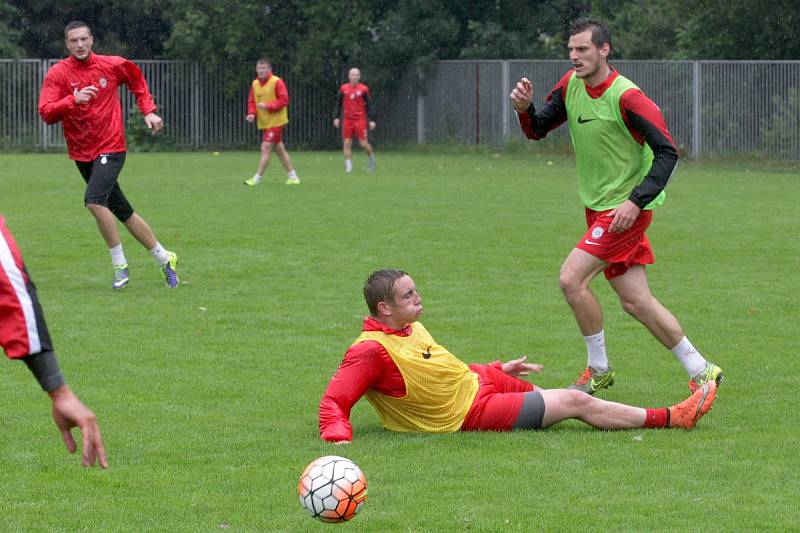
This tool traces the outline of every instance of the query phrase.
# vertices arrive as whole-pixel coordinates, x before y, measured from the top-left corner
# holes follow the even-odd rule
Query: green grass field
[[[2,484],[0,522],[1,531],[323,531],[337,527],[312,521],[299,506],[294,487],[304,466],[317,456],[335,453],[354,459],[369,479],[368,499],[360,515],[346,527],[354,531],[789,530],[800,528],[800,469],[796,458],[799,418],[794,409],[800,374],[797,352],[800,246],[797,239],[800,168],[755,162],[681,164],[649,233],[658,261],[649,271],[653,291],[677,316],[698,348],[723,367],[727,376],[714,409],[694,431],[597,431],[573,421],[539,433],[410,435],[385,433],[366,401],[353,410],[355,440],[349,447],[332,447],[318,438],[317,407],[321,394],[367,312],[360,293],[364,278],[374,269],[394,266],[411,272],[425,301],[423,321],[436,339],[468,363],[528,355],[546,368],[534,381],[545,387],[564,386],[585,366],[585,348],[557,283],[559,265],[584,230],[571,157],[528,154],[380,153],[378,173],[366,174],[364,153],[356,153],[356,172],[344,174],[339,153],[292,153],[303,185],[288,188],[276,159],[261,187],[243,187],[258,158],[252,153],[130,154],[121,179],[123,189],[166,247],[179,253],[180,289],[166,291],[154,261],[127,233],[123,238],[133,278],[125,290],[112,293],[110,258],[82,201],[83,181],[66,155],[0,155],[0,207],[17,239],[36,283],[67,381],[100,418],[111,469],[82,470],[79,458],[67,455],[49,415],[49,402],[22,363],[2,359],[0,386]],[[603,398],[650,406],[669,405],[687,396],[686,377],[677,360],[620,308],[606,283],[600,278],[592,285],[605,307],[607,341],[618,382]]]

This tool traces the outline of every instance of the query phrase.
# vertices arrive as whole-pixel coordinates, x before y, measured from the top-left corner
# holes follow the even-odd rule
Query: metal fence
[[[156,102],[160,116],[164,119],[165,127],[158,141],[164,147],[182,149],[207,149],[257,146],[260,138],[255,126],[245,121],[246,103],[253,72],[252,64],[229,65],[210,69],[195,62],[147,60],[137,60]],[[0,60],[0,147],[49,150],[64,149],[65,143],[60,124],[46,125],[39,116],[37,110],[39,91],[48,69],[59,60]],[[314,147],[331,146],[336,143],[336,135],[331,126],[335,88],[304,85],[296,81],[289,71],[285,74],[275,69],[284,80],[291,97],[290,122],[285,134],[286,141],[296,145]],[[124,114],[130,127],[141,124],[134,98],[126,89],[120,89]]]
[[[614,61],[615,68],[638,84],[661,108],[674,141],[684,153],[693,157],[756,154],[782,160],[800,160],[800,61]],[[567,60],[445,61],[437,62],[421,83],[406,78],[391,91],[372,86],[379,127],[370,135],[373,142],[398,144],[449,142],[498,146],[523,140],[508,95],[515,81],[524,75],[533,81],[537,106],[569,67]],[[243,121],[253,64],[230,65],[210,70],[198,63],[178,61],[137,61],[145,76],[167,127],[159,143],[178,149],[210,149],[255,146],[259,137],[253,125]],[[60,126],[46,126],[37,115],[37,100],[43,77],[55,60],[0,60],[0,147],[36,149],[63,149],[64,142]],[[286,81],[292,100],[286,139],[291,145],[313,148],[336,148],[338,135],[331,125],[337,86],[334,81],[325,86],[305,84],[277,65],[275,71]],[[570,141],[566,127],[554,131],[543,144],[565,144]],[[124,116],[129,117],[134,108],[132,95],[121,89]],[[138,117],[129,124],[138,125]]]
[[[800,160],[800,61],[614,61],[614,66],[622,74],[631,79],[661,107],[671,134],[682,152],[693,157],[739,154],[756,154],[784,160]],[[534,82],[534,105],[541,105],[550,90],[570,67],[568,61],[439,61],[425,82],[416,115],[422,124],[418,128],[418,142],[452,140],[463,143],[497,145],[524,138],[519,130],[508,96],[514,83],[523,76]],[[567,127],[553,131],[551,143],[567,143],[569,138]]]

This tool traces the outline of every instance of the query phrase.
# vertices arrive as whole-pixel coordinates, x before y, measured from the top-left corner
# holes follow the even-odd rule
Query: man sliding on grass
[[[660,428],[693,428],[699,419],[710,410],[715,398],[716,384],[713,380],[700,386],[687,400],[668,408],[646,409],[603,400],[578,390],[542,389],[516,377],[542,371],[542,365],[527,363],[525,357],[504,363],[497,361],[487,365],[467,365],[436,342],[418,320],[422,312],[421,298],[411,277],[399,270],[379,270],[370,275],[364,287],[364,295],[370,314],[364,322],[361,334],[350,347],[328,386],[320,403],[319,420],[321,437],[328,442],[345,443],[352,440],[352,429],[349,419],[351,408],[364,394],[377,411],[385,428],[394,431],[410,432],[499,431],[546,428],[563,420],[574,418],[599,429]]]

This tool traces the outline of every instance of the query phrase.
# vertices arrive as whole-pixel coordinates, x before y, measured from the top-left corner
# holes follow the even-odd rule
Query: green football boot
[[[615,373],[610,366],[606,371],[601,372],[591,367],[587,367],[574,383],[568,386],[567,389],[574,390],[580,390],[591,395],[604,388],[612,386],[614,382]]]
[[[705,369],[688,381],[690,391],[694,392],[703,385],[712,381],[719,385],[724,381],[725,377],[720,367],[710,362],[707,362]]]

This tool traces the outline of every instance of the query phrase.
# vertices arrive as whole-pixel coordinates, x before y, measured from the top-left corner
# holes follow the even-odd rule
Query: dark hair
[[[363,290],[365,300],[371,315],[378,316],[377,306],[379,302],[387,302],[394,303],[393,287],[396,280],[409,274],[403,271],[394,269],[384,269],[375,271],[367,278]]]
[[[267,64],[271,69],[272,65],[270,59],[269,59],[265,57],[262,57],[257,60],[256,65],[261,64]]]
[[[573,21],[570,25],[568,33],[570,37],[591,29],[592,35],[592,41],[598,48],[607,43],[611,49],[612,45],[611,33],[606,23],[599,20],[588,18],[580,18]]]
[[[68,23],[65,28],[64,33],[66,38],[69,31],[80,28],[87,28],[91,36],[91,30],[87,24],[79,20],[75,20]]]

